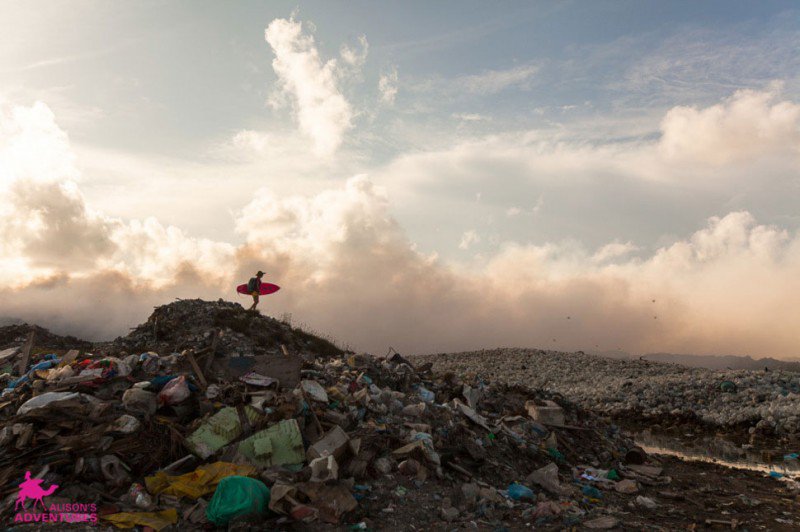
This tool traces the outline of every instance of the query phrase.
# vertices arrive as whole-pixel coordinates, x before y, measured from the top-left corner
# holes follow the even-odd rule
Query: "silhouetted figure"
[[[254,302],[252,306],[247,310],[255,310],[258,304],[261,286],[261,279],[265,273],[259,270],[255,277],[251,278],[248,282],[248,287],[247,285],[248,292],[252,295]]]

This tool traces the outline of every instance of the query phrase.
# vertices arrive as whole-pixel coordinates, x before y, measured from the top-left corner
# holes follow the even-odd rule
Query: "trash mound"
[[[431,372],[431,365],[416,366],[395,352],[389,359],[343,352],[277,321],[246,312],[234,303],[181,301],[157,308],[148,321],[115,342],[44,354],[27,344],[18,346],[6,360],[0,402],[0,480],[7,489],[0,504],[3,519],[16,524],[35,522],[37,514],[59,522],[87,522],[122,528],[137,526],[161,530],[261,527],[295,529],[349,526],[351,530],[384,529],[394,530],[437,529],[472,523],[483,528],[530,527],[555,530],[580,525],[607,529],[621,524],[620,506],[628,504],[646,511],[659,505],[643,492],[670,483],[657,466],[643,465],[649,458],[616,428],[555,393]],[[639,519],[638,511],[624,519]]]
[[[92,345],[91,342],[81,340],[72,336],[62,336],[55,334],[44,328],[35,325],[23,324],[18,324],[0,327],[0,351],[17,346],[22,346],[29,337],[32,332],[36,338],[36,347],[41,350],[91,349]]]
[[[432,363],[436,371],[451,371],[459,375],[477,374],[486,379],[546,389],[563,394],[589,410],[618,418],[635,418],[663,423],[668,417],[683,423],[691,419],[715,429],[726,428],[761,437],[800,437],[800,373],[777,370],[768,372],[743,370],[720,371],[640,360],[615,360],[580,352],[570,353],[532,349],[495,349],[470,352],[429,355],[413,357],[414,361]]]
[[[211,342],[215,331],[220,333],[216,349],[222,353],[234,353],[240,356],[245,356],[280,353],[284,348],[316,357],[339,356],[344,352],[331,342],[254,311],[247,311],[238,303],[221,300],[214,302],[195,299],[191,300],[179,300],[170,304],[157,307],[147,321],[134,329],[127,336],[118,338],[110,344],[99,344],[97,348],[109,353],[154,351],[159,352],[173,352]]]

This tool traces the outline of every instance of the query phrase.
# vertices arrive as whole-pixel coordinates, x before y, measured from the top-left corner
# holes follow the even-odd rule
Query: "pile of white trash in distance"
[[[451,371],[459,375],[475,374],[491,382],[504,382],[558,392],[584,407],[599,413],[615,416],[634,413],[643,418],[666,416],[696,416],[705,423],[722,427],[743,424],[750,425],[750,432],[767,432],[779,435],[797,434],[800,430],[800,373],[783,371],[719,371],[638,360],[616,360],[588,354],[513,348],[429,355],[413,357],[418,363],[433,362],[435,371]]]

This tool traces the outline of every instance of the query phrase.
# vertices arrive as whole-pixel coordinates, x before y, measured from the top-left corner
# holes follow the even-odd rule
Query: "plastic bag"
[[[516,483],[512,483],[508,488],[507,492],[509,497],[513,500],[531,499],[535,499],[535,495],[533,491],[529,488],[523,485]]]
[[[65,366],[60,368],[56,369],[49,373],[47,377],[47,381],[59,381],[73,376],[75,372],[71,366]]]
[[[303,380],[301,383],[301,388],[306,395],[306,396],[315,401],[324,403],[328,403],[328,396],[325,390],[318,382],[311,380]]]
[[[154,375],[157,373],[160,365],[159,355],[151,352],[140,354],[139,360],[141,367],[147,374]]]
[[[185,497],[195,499],[214,492],[217,485],[222,479],[231,476],[242,476],[256,473],[256,468],[245,464],[236,464],[225,462],[216,462],[198,467],[195,471],[177,476],[171,476],[162,471],[156,472],[154,476],[146,477],[145,481],[149,492],[157,495],[163,493],[181,498]]]
[[[119,528],[128,529],[138,525],[150,527],[157,531],[159,531],[178,522],[178,515],[176,509],[170,507],[169,509],[157,512],[125,512],[101,516],[101,519],[109,522]]]
[[[433,403],[435,400],[435,393],[421,386],[418,391],[420,397],[424,402],[429,403]]]
[[[88,403],[92,404],[101,403],[95,397],[75,392],[47,392],[30,399],[21,405],[16,413],[19,416],[41,409],[52,407],[72,406],[73,405],[78,406],[82,403]]]
[[[253,478],[238,476],[229,476],[220,481],[214,494],[206,509],[206,515],[207,519],[217,525],[225,525],[233,518],[244,515],[265,512],[270,498],[270,491],[264,483]]]
[[[171,405],[180,403],[189,397],[191,393],[185,376],[181,376],[171,380],[167,383],[158,395],[159,403],[165,405]]]
[[[56,366],[60,363],[60,360],[56,358],[49,359],[48,357],[55,356],[53,355],[47,355],[44,360],[35,364],[31,367],[29,371],[36,372],[34,371],[46,370],[52,368]]]
[[[131,434],[137,432],[141,427],[141,422],[136,417],[125,414],[114,420],[116,421],[105,430],[108,432],[118,432],[124,434]]]
[[[122,400],[124,408],[129,412],[136,414],[148,415],[153,415],[157,409],[157,395],[137,387],[132,387],[124,392]]]

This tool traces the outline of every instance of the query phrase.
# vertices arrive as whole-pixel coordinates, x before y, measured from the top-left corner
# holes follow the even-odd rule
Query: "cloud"
[[[539,67],[535,65],[521,65],[509,69],[499,70],[487,70],[479,74],[469,75],[456,78],[453,82],[467,91],[476,94],[486,95],[495,94],[512,87],[522,89],[529,88],[531,79],[538,72]]]
[[[0,108],[0,260],[0,278],[7,283],[27,283],[38,273],[67,263],[78,269],[92,263],[95,254],[110,251],[113,247],[104,221],[100,215],[87,210],[74,181],[78,174],[67,136],[56,124],[54,115],[45,104],[38,102],[31,107],[7,106]]]
[[[528,64],[505,69],[493,69],[485,70],[479,73],[447,78],[435,77],[423,80],[409,85],[410,89],[418,93],[422,93],[429,97],[433,93],[449,97],[469,95],[486,96],[497,94],[507,90],[528,90],[532,87],[536,73],[540,70],[540,66]]]
[[[164,227],[154,219],[125,221],[107,216],[88,207],[76,182],[79,176],[68,138],[58,126],[52,113],[42,102],[28,108],[16,106],[0,111],[0,204],[0,285],[17,286],[47,277],[93,275],[100,271],[111,271],[130,276],[135,282],[156,285],[172,281],[176,271],[191,257],[197,270],[213,275],[234,248],[226,244],[188,238],[182,231],[174,227]]]
[[[75,179],[78,174],[75,164],[75,158],[70,148],[67,134],[56,125],[54,115],[48,106],[41,102],[37,102],[30,107],[4,105],[0,110],[0,155],[2,163],[0,167],[0,184],[7,186],[16,181],[27,180],[38,182],[50,182],[55,179]]]
[[[308,325],[360,348],[380,352],[389,344],[405,352],[451,350],[506,345],[552,345],[551,338],[558,338],[560,348],[621,347],[634,351],[667,350],[706,352],[743,352],[789,356],[796,347],[791,325],[800,317],[791,298],[800,287],[796,272],[800,264],[800,238],[776,227],[759,225],[749,213],[737,212],[710,219],[706,227],[646,257],[626,258],[634,244],[614,242],[592,251],[577,242],[565,241],[536,246],[508,242],[479,269],[465,270],[420,253],[391,214],[387,193],[362,175],[340,186],[311,195],[279,196],[265,189],[235,217],[243,241],[239,246],[193,239],[154,220],[107,224],[116,248],[98,254],[100,259],[77,275],[68,266],[45,272],[19,287],[4,278],[1,291],[7,313],[56,325],[59,329],[108,337],[118,334],[135,318],[144,319],[152,305],[175,295],[219,297],[229,293],[233,285],[259,267],[286,289],[264,306],[269,313],[292,312]],[[28,260],[23,250],[19,255],[3,256],[3,264]],[[564,314],[575,318],[565,324]]]
[[[800,315],[792,297],[800,290],[800,235],[778,226],[759,223],[753,213],[737,210],[709,218],[703,227],[675,236],[671,242],[647,252],[648,242],[610,238],[598,246],[564,238],[536,244],[509,240],[467,264],[456,264],[422,253],[393,215],[390,193],[363,174],[311,194],[287,194],[269,187],[255,192],[251,201],[233,215],[238,242],[197,238],[153,218],[119,219],[88,208],[78,184],[81,178],[69,140],[45,105],[3,109],[0,115],[0,172],[3,196],[0,205],[0,294],[4,313],[54,326],[60,331],[107,338],[146,318],[153,306],[175,297],[233,297],[232,288],[260,268],[285,289],[265,302],[264,311],[276,316],[288,311],[309,325],[355,347],[381,353],[389,344],[405,352],[445,351],[506,345],[551,346],[562,348],[620,347],[632,351],[728,352],[778,356],[797,356],[794,326]],[[485,145],[429,159],[430,171],[439,172],[457,162],[461,169],[490,168],[505,179],[515,168],[549,170],[552,178],[581,180],[587,161],[598,162],[603,154],[621,157],[621,148],[566,145],[553,145],[530,133],[520,144],[507,145],[508,136],[481,140]],[[248,148],[265,148],[271,143],[255,132],[233,136]],[[659,139],[627,146],[658,153]],[[479,205],[499,200],[487,186]],[[464,235],[467,248],[477,242],[478,232]],[[482,172],[466,177],[482,184]],[[468,190],[470,206],[475,210],[474,191]],[[608,162],[599,171],[616,168]]]
[[[474,230],[469,230],[464,232],[461,238],[459,245],[459,249],[465,250],[469,249],[472,245],[479,243],[481,239],[477,232]]]
[[[378,86],[382,102],[389,105],[393,105],[395,101],[398,90],[398,73],[396,67],[392,67],[392,69],[387,73],[381,75],[379,79]]]
[[[346,132],[352,128],[353,108],[338,88],[340,69],[335,58],[323,63],[312,35],[304,34],[302,23],[291,19],[274,19],[265,30],[265,37],[275,55],[272,65],[279,81],[279,93],[269,101],[275,107],[281,107],[285,98],[290,99],[301,131],[313,141],[315,154],[322,156],[330,156],[341,146]],[[359,55],[348,48],[342,48],[342,58],[352,67],[361,60]],[[366,47],[363,52],[365,57]]]
[[[241,151],[263,153],[276,144],[277,137],[266,132],[253,130],[240,130],[231,138],[228,147],[234,150]]]
[[[227,266],[233,259],[236,247],[231,244],[187,236],[185,232],[174,226],[164,226],[153,217],[143,220],[132,220],[117,227],[113,234],[112,238],[117,245],[117,252],[108,257],[100,263],[101,270],[106,269],[124,274],[138,283],[145,282],[151,287],[160,288],[173,285],[180,274],[186,270],[190,270],[200,275],[210,284],[217,284],[225,282],[231,278]]]
[[[517,217],[521,215],[538,215],[544,203],[544,199],[540,196],[537,200],[533,207],[527,210],[518,206],[514,206],[508,207],[505,211],[506,217],[511,218]]]
[[[342,45],[340,51],[340,55],[344,63],[357,69],[363,66],[367,58],[369,46],[365,35],[359,36],[359,40],[360,49],[355,48],[345,44]]]
[[[497,196],[504,192],[511,196],[525,192],[519,189],[524,185],[589,184],[603,185],[612,180],[676,183],[702,187],[712,183],[734,183],[751,182],[755,177],[784,179],[795,175],[800,156],[800,104],[779,97],[778,86],[765,91],[738,91],[718,104],[702,108],[676,106],[665,113],[658,130],[647,136],[608,141],[585,137],[580,129],[575,131],[565,128],[555,131],[533,130],[459,138],[437,150],[428,149],[402,154],[389,163],[383,170],[385,182],[396,181],[401,175],[406,186],[423,190],[451,190],[456,182],[465,193],[469,187],[491,182]]]
[[[780,84],[774,84],[767,91],[741,90],[721,103],[702,109],[685,106],[674,107],[666,115],[661,124],[662,135],[658,149],[666,158],[717,166],[751,160],[760,157],[772,155],[788,155],[800,163],[800,104],[789,101],[775,102],[780,90]]]
[[[674,101],[678,99],[716,97],[741,87],[761,85],[763,81],[796,76],[800,68],[800,60],[796,52],[800,43],[800,34],[795,25],[785,23],[798,15],[796,11],[786,11],[766,23],[740,25],[734,30],[723,27],[712,29],[695,27],[679,30],[667,38],[654,50],[650,49],[650,43],[644,40],[625,38],[612,44],[613,50],[606,50],[613,56],[628,58],[623,69],[611,83],[611,87],[635,96],[644,96],[649,100]],[[596,58],[587,50],[594,63],[598,63],[603,57]],[[631,52],[636,59],[630,62]]]
[[[602,263],[625,256],[639,249],[637,246],[630,242],[613,242],[603,246],[593,254],[590,260],[594,263]]]
[[[476,113],[453,113],[452,117],[460,120],[466,122],[473,122],[490,121],[491,117],[484,115]]]

